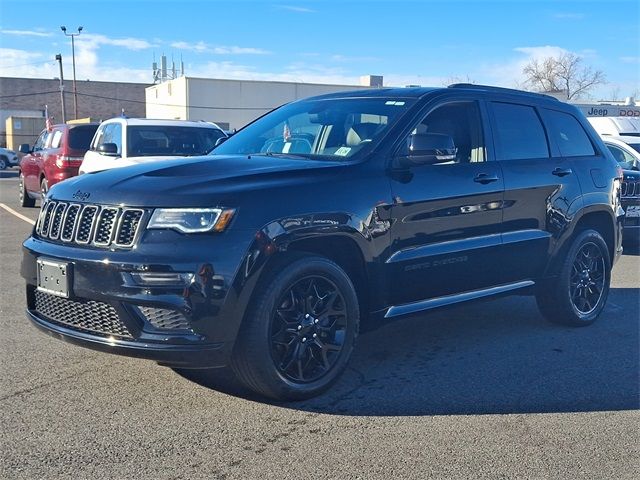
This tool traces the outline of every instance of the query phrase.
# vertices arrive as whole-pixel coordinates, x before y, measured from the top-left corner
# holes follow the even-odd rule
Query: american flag
[[[285,121],[283,131],[283,138],[285,142],[290,140],[291,136],[291,134],[290,127],[288,121]]]

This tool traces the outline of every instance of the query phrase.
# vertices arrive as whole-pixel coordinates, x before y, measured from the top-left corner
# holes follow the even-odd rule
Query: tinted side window
[[[576,118],[569,114],[562,112],[551,110],[543,109],[542,113],[549,128],[550,135],[555,141],[560,151],[561,155],[566,157],[579,156],[591,156],[595,154],[594,148],[588,136]]]
[[[49,132],[45,131],[43,131],[37,139],[33,147],[33,151],[38,151],[43,149],[49,134]]]
[[[505,160],[535,158],[549,158],[549,149],[545,132],[541,122],[534,108],[529,106],[494,102],[492,106],[495,120],[495,133],[497,156],[498,160]]]

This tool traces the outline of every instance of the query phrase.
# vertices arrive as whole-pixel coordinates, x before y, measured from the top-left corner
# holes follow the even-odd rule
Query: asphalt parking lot
[[[145,478],[178,479],[209,478],[595,478],[640,479],[640,253],[629,250],[615,267],[609,302],[600,320],[590,328],[574,329],[549,324],[542,319],[532,298],[519,296],[485,302],[398,321],[362,335],[348,371],[330,392],[318,398],[300,403],[274,404],[255,399],[221,375],[221,381],[206,385],[196,376],[179,374],[150,362],[109,355],[72,346],[38,332],[25,319],[23,282],[19,274],[22,241],[29,233],[38,211],[17,206],[17,171],[0,171],[0,202],[26,218],[20,218],[0,207],[0,325],[0,422],[0,478]]]

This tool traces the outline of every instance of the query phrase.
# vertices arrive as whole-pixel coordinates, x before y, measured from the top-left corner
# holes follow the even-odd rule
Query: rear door
[[[504,177],[505,189],[503,228],[504,257],[501,263],[506,281],[515,281],[539,277],[546,267],[550,249],[566,229],[574,214],[581,206],[581,192],[579,182],[570,159],[561,154],[551,130],[556,130],[560,136],[567,137],[563,141],[567,146],[576,141],[576,134],[567,130],[559,131],[548,122],[543,122],[545,112],[533,105],[504,101],[489,102],[497,158],[501,166]]]

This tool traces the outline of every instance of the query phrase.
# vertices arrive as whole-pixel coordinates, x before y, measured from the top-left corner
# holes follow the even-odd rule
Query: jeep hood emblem
[[[79,190],[78,190],[71,196],[75,199],[82,201],[86,200],[90,197],[90,193],[88,192],[83,192]]]

